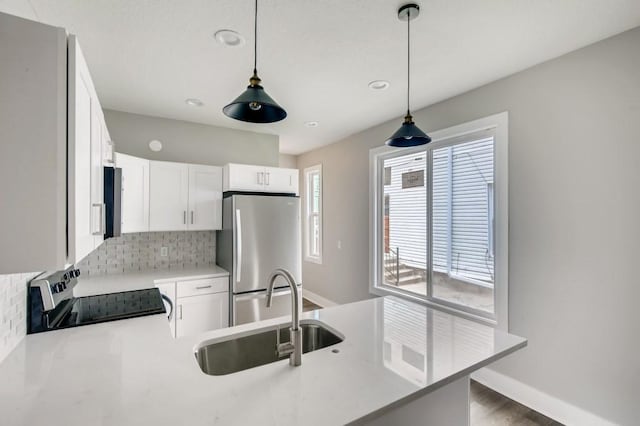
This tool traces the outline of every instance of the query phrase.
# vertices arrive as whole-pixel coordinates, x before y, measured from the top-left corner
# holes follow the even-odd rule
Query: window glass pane
[[[426,295],[427,240],[426,153],[422,152],[384,159],[383,165],[384,181],[389,183],[384,186],[384,205],[381,206],[384,219],[383,280],[384,284],[422,295]]]
[[[311,182],[312,204],[312,213],[319,213],[320,193],[320,177],[319,173],[313,173],[311,176]]]
[[[321,206],[322,202],[321,197],[321,171],[315,167],[305,171],[305,182],[307,194],[307,200],[305,204],[306,228],[306,243],[305,256],[310,258],[307,260],[320,261],[321,254]]]
[[[493,184],[494,166],[493,137],[433,150],[433,297],[493,313],[494,309],[493,285],[494,280],[493,231]]]
[[[317,215],[313,215],[311,220],[312,226],[311,234],[312,236],[311,254],[314,256],[319,256],[320,252],[320,247],[319,243],[320,239],[320,231],[319,216]]]

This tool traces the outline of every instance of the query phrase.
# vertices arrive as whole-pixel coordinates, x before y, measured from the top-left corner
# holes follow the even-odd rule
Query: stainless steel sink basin
[[[275,326],[267,330],[261,330],[256,333],[213,343],[205,343],[196,349],[195,356],[200,367],[203,372],[210,375],[226,375],[288,358],[288,354],[279,358],[276,349],[277,338]],[[343,341],[344,339],[319,322],[302,320],[300,325],[302,329],[303,343],[303,354],[334,345]],[[278,326],[281,344],[289,341],[289,323]]]

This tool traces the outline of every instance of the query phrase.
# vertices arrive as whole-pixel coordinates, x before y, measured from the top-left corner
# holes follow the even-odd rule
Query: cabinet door
[[[150,174],[149,209],[149,225],[150,231],[175,231],[187,229],[188,198],[188,166],[184,164],[168,162],[150,161],[149,170]]]
[[[97,118],[93,87],[90,76],[79,45],[74,37],[69,38],[69,98],[68,111],[69,115],[68,160],[68,247],[69,263],[75,263],[79,261],[96,248],[95,233],[99,233],[100,217],[103,207],[97,198],[96,170],[93,163],[95,154],[95,144],[91,144],[97,136],[92,124]]]
[[[171,301],[174,306],[167,306],[167,303],[165,301],[165,308],[167,309],[167,313],[169,325],[172,337],[176,338],[176,331],[175,327],[176,321],[176,310],[177,310],[175,305],[176,301],[176,282],[171,282],[169,283],[156,284],[156,286],[159,290],[161,294],[167,296]]]
[[[122,188],[121,205],[122,233],[145,232],[149,232],[149,160],[118,153],[115,153],[116,168],[117,167],[122,169]]]
[[[115,157],[114,144],[110,137],[103,115],[102,120],[102,130],[103,144],[102,142],[103,151],[102,158],[104,166],[113,166],[115,163]]]
[[[94,236],[94,246],[92,250],[98,247],[104,240],[106,208],[104,204],[103,153],[103,118],[100,105],[96,98],[92,96],[91,103],[91,192],[92,232]]]
[[[298,194],[298,169],[273,168],[269,167],[265,169],[265,191],[270,192],[281,192]]]
[[[213,166],[203,166],[189,165],[189,204],[188,229],[193,230],[218,230],[222,228],[222,168]]]
[[[0,192],[0,240],[3,246],[0,262],[0,274],[62,269],[68,263],[66,229],[68,215],[67,172],[67,147],[67,107],[71,110],[74,105],[74,98],[67,99],[67,35],[63,29],[0,12],[0,181],[2,185]],[[9,305],[1,301],[4,319]],[[8,2],[0,2],[3,11],[7,8]],[[74,79],[69,75],[69,85],[74,86]]]
[[[263,166],[259,166],[236,164],[228,164],[225,168],[225,174],[224,191],[264,191],[265,168]]]
[[[228,322],[229,292],[219,293],[181,298],[177,299],[176,324],[176,336],[181,337],[211,330],[228,327]]]

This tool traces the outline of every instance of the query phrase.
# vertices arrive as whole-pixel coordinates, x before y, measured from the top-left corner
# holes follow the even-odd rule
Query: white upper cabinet
[[[189,206],[188,229],[193,230],[201,230],[222,229],[222,218],[220,213],[222,210],[222,169],[218,167],[209,166],[189,165]]]
[[[145,232],[149,232],[149,160],[118,153],[114,153],[115,166],[122,169],[121,219],[121,233]]]
[[[293,193],[298,194],[298,169],[293,169],[279,168],[267,167],[265,170],[265,192],[276,192]]]
[[[156,161],[150,161],[150,188],[149,227],[150,231],[207,230],[214,230],[221,229],[222,199],[222,171],[220,167]]]
[[[76,37],[71,35],[68,40],[68,121],[67,152],[68,176],[67,184],[68,200],[68,263],[77,263],[102,243],[105,229],[105,214],[103,176],[104,139],[108,136],[102,110],[86,63]]]
[[[264,183],[265,167],[261,166],[244,165],[236,164],[229,164],[224,167],[224,177],[223,179],[224,191],[264,191]]]
[[[32,271],[53,270],[63,267],[66,261],[66,184],[67,92],[67,43],[65,29],[55,27],[0,13],[0,180],[2,184],[0,191],[0,238],[3,244],[0,250],[0,274]]]
[[[188,164],[157,161],[150,161],[150,198],[149,217],[150,231],[175,231],[187,229],[188,200]]]
[[[102,141],[103,153],[102,158],[104,166],[113,166],[115,163],[115,155],[114,144],[110,137],[107,127],[103,124],[102,135]],[[104,124],[104,117],[103,122]]]
[[[267,192],[280,193],[289,193],[298,194],[298,169],[290,169],[238,164],[228,164],[224,167],[223,178],[223,191],[230,191]]]

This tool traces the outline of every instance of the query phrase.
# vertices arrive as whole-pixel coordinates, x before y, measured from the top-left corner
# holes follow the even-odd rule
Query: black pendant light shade
[[[395,147],[409,147],[421,145],[431,142],[431,138],[418,127],[414,123],[411,115],[408,114],[405,118],[405,120],[401,126],[386,142],[387,145]]]
[[[250,84],[245,91],[232,102],[223,108],[223,113],[231,118],[242,121],[256,123],[270,123],[283,120],[287,115],[286,111],[264,91],[264,88],[260,85],[261,81],[257,74],[257,0],[255,0],[254,29],[254,66],[253,75],[250,79]]]
[[[231,103],[223,108],[224,114],[231,118],[242,121],[256,123],[270,123],[283,120],[287,115],[286,111],[281,107],[265,92],[263,87],[259,83],[261,81],[255,73],[250,80],[250,84],[244,92]]]
[[[401,6],[398,12],[398,19],[407,21],[407,113],[401,126],[386,142],[387,146],[400,147],[410,147],[422,145],[431,142],[431,138],[418,127],[415,124],[411,115],[409,106],[410,86],[410,21],[418,16],[419,12],[419,5],[411,3]]]

